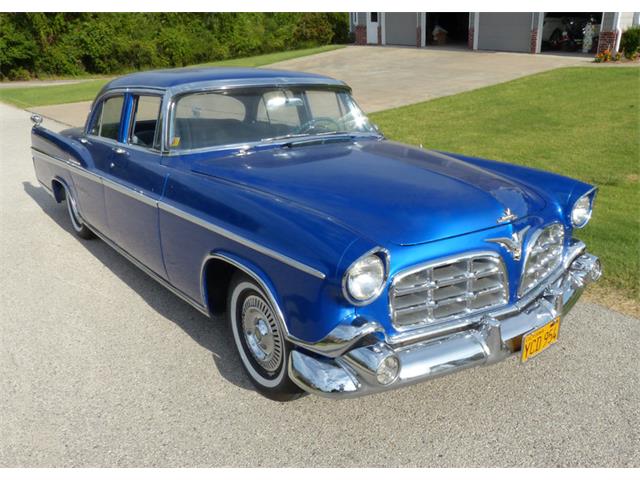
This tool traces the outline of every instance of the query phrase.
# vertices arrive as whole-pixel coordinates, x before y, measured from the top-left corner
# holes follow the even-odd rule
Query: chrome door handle
[[[126,150],[120,147],[114,147],[113,150],[116,154],[121,155],[123,155],[127,153]]]
[[[79,139],[80,143],[85,144],[85,145],[89,143],[89,142],[86,138],[82,137],[80,138]]]

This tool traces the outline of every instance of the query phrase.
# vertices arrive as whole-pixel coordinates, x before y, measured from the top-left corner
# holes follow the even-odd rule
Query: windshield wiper
[[[303,137],[309,136],[313,134],[305,133],[299,133],[297,134],[289,134],[277,136],[273,137],[263,138],[259,141],[264,142],[271,142],[281,140],[285,140],[290,138]]]
[[[324,132],[326,133],[309,135],[306,139],[291,141],[284,144],[283,147],[291,148],[295,146],[309,145],[314,144],[324,144],[329,142],[338,141],[350,141],[356,136],[347,132]]]

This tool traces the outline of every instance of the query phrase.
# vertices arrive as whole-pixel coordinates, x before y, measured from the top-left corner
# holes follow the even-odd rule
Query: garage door
[[[405,12],[401,13],[385,13],[385,28],[386,44],[391,45],[405,45],[416,46],[416,38],[417,14],[414,12],[408,13]]]
[[[480,13],[479,20],[478,49],[524,52],[530,52],[530,47],[532,13]]]

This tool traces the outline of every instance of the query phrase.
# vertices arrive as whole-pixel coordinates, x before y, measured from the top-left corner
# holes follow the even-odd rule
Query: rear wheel
[[[290,353],[290,346],[286,340],[273,307],[255,281],[238,271],[232,278],[228,301],[228,315],[234,340],[243,366],[249,377],[259,392],[268,398],[279,401],[288,401],[300,397],[303,393],[288,377],[288,357]]]
[[[84,223],[79,213],[78,209],[77,202],[73,196],[68,189],[65,189],[65,197],[67,208],[71,222],[73,228],[76,234],[81,238],[86,239],[90,239],[96,237],[93,233]]]

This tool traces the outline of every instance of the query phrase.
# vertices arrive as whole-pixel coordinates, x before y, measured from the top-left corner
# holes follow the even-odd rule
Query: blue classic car
[[[320,75],[261,69],[206,69],[168,70],[133,74],[110,81],[98,94],[84,128],[55,133],[41,126],[42,117],[33,116],[32,149],[36,178],[57,202],[66,202],[72,227],[82,239],[99,237],[164,286],[207,316],[225,314],[242,364],[258,390],[272,399],[289,400],[305,391],[334,398],[351,397],[401,387],[469,367],[490,364],[517,352],[524,362],[557,341],[560,324],[585,287],[601,275],[600,263],[572,233],[589,222],[596,190],[590,185],[554,174],[503,163],[412,147],[387,140],[356,105],[346,84]]]

